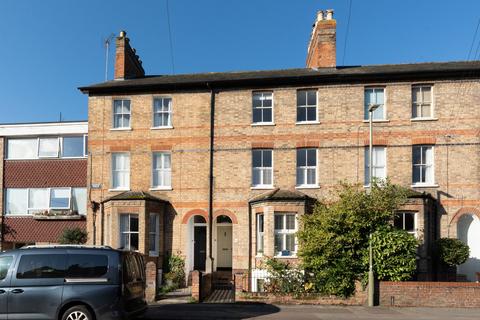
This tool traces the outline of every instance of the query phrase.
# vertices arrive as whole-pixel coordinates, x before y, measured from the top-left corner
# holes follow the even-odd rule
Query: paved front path
[[[475,309],[431,308],[391,308],[377,307],[373,308],[361,307],[307,306],[309,305],[295,306],[282,306],[263,304],[174,304],[170,305],[155,305],[151,306],[146,314],[144,319],[173,319],[177,320],[188,319],[206,319],[210,320],[217,319],[267,319],[304,320],[323,319],[334,320],[367,319],[418,319],[422,320],[451,319],[459,320],[464,319],[480,319],[480,308]]]

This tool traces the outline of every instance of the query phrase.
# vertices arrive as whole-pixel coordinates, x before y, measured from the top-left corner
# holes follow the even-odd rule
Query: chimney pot
[[[126,35],[126,31],[122,30],[121,32],[120,30],[119,37],[124,38]]]
[[[333,15],[334,11],[333,9],[328,9],[330,10],[326,10],[326,20],[331,20],[333,19]]]
[[[324,20],[324,14],[323,10],[319,10],[317,13],[317,21],[321,21]]]

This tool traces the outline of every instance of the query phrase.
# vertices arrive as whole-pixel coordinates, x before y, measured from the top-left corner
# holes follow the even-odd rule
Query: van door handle
[[[4,294],[6,291],[2,289],[0,289],[0,294]]]
[[[22,289],[14,289],[10,292],[16,294],[22,293],[25,291]]]

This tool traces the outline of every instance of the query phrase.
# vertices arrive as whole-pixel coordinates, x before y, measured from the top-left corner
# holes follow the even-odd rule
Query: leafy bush
[[[392,281],[404,281],[410,279],[416,269],[416,255],[418,244],[419,244],[415,237],[402,230],[396,230],[384,229],[373,233],[372,236],[373,265],[375,274],[379,280]],[[368,268],[368,261],[369,257],[367,253],[364,257],[365,268]],[[365,279],[369,276],[365,275]]]
[[[269,272],[269,279],[263,283],[264,291],[272,293],[283,293],[281,294],[292,293],[295,295],[299,295],[305,292],[305,284],[304,273],[300,269],[293,267],[287,262],[283,262],[274,258],[270,258],[265,261],[266,270]]]
[[[172,255],[168,257],[167,264],[165,267],[165,272],[164,277],[166,282],[170,282],[167,286],[171,287],[169,291],[185,286],[185,264],[184,259],[180,256],[176,255]]]
[[[299,254],[302,259],[304,268],[309,274],[313,274],[314,290],[320,293],[348,297],[355,291],[355,281],[361,279],[368,269],[364,262],[364,258],[368,253],[369,234],[389,227],[395,211],[406,201],[409,191],[405,188],[392,184],[388,181],[380,182],[373,180],[371,193],[366,193],[362,186],[345,184],[341,184],[336,201],[329,203],[321,203],[317,204],[312,214],[303,216],[303,229],[298,232],[299,244]],[[380,270],[387,270],[387,267],[378,265]]]
[[[465,244],[460,240],[451,238],[442,238],[437,240],[436,244],[439,256],[442,262],[443,262],[449,266],[456,266],[461,264],[465,262],[469,257],[470,253],[469,246]]]
[[[59,241],[60,244],[85,244],[87,241],[87,232],[84,230],[80,228],[68,228],[70,229],[65,229],[61,235]]]

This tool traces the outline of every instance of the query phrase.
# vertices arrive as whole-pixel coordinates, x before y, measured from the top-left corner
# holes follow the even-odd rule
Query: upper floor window
[[[395,213],[394,220],[394,227],[401,230],[404,230],[410,234],[415,235],[416,235],[416,214],[413,212],[397,212],[399,213]]]
[[[369,108],[374,105],[378,106],[372,113],[372,120],[386,120],[385,99],[385,88],[365,88],[364,95],[364,119],[369,120],[370,115]]]
[[[74,188],[61,187],[57,188],[8,188],[6,189],[5,205],[6,203],[5,213],[9,215],[23,215],[36,213],[53,210],[71,210],[80,214],[86,214],[87,195],[86,188]]]
[[[273,170],[272,149],[256,149],[252,151],[252,187],[271,187],[273,184]]]
[[[70,158],[85,157],[87,154],[87,135],[73,135],[71,136],[49,137],[27,138],[16,138],[8,139],[7,144],[6,158],[11,160],[16,159],[28,159],[51,158]]]
[[[377,179],[382,180],[386,179],[386,147],[376,146],[372,148],[372,159],[373,157],[372,166],[372,177]],[[369,156],[369,149],[367,146],[365,149],[365,185],[370,185],[369,176],[369,167],[370,163]]]
[[[317,121],[317,90],[297,90],[297,123],[313,122]]]
[[[273,123],[273,92],[253,92],[253,124],[269,124]]]
[[[157,152],[153,153],[152,174],[152,188],[171,188],[171,153],[167,152]]]
[[[412,118],[418,118],[416,119],[427,118],[433,118],[432,90],[432,86],[428,85],[419,85],[412,87]]]
[[[167,127],[167,128],[172,126],[172,114],[171,105],[172,101],[171,98],[162,97],[162,98],[154,98],[153,115],[153,126],[156,128]]]
[[[130,119],[131,115],[130,104],[130,100],[114,100],[113,109],[113,128],[118,129],[129,129],[130,127]]]
[[[413,184],[426,185],[430,185],[434,184],[434,146],[412,146],[412,176]]]
[[[275,213],[274,218],[274,246],[275,256],[282,256],[286,257],[290,256],[294,256],[296,252],[296,233],[297,229],[296,222],[296,215],[287,213]]]
[[[310,186],[317,186],[317,149],[311,148],[305,148],[303,149],[297,149],[297,169],[296,180],[297,187]]]
[[[112,171],[111,188],[116,189],[125,190],[130,188],[130,155],[127,153],[112,153]]]

